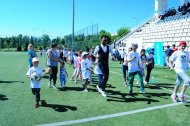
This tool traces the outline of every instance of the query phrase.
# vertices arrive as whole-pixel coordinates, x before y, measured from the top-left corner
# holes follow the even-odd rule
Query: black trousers
[[[99,84],[98,82],[98,84],[99,88],[102,88],[102,91],[105,91],[105,89],[107,82],[109,78],[109,71],[108,62],[98,62],[98,66],[102,72],[102,76],[100,73],[98,76],[99,81],[98,79]]]
[[[31,88],[33,96],[34,95],[35,95],[35,99],[37,103],[40,101],[40,88]]]
[[[56,83],[58,70],[58,66],[50,66],[51,70],[52,70],[52,74],[50,74],[49,80],[51,83],[52,78],[53,80],[53,85],[57,84]]]
[[[152,64],[148,64],[150,65],[147,65],[147,74],[145,80],[147,82],[149,82],[150,76],[152,69]]]

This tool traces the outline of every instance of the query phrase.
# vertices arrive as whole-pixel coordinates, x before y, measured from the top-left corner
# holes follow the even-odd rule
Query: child
[[[145,75],[144,71],[146,63],[146,60],[145,49],[142,49],[140,53],[140,64],[141,68],[140,66],[142,74],[144,76]]]
[[[66,79],[68,76],[65,66],[65,62],[62,62],[60,65],[60,88],[61,88],[66,85],[66,83],[67,79]]]
[[[153,68],[153,61],[154,59],[152,53],[153,55],[153,50],[149,48],[147,51],[148,51],[148,55],[146,57],[146,62],[147,74],[145,79],[145,83],[148,84],[149,84],[150,76],[151,72]]]
[[[128,66],[127,55],[128,55],[127,53],[124,57],[124,61],[122,65],[122,69],[124,80],[124,85],[127,86],[128,84],[127,79],[128,81],[128,74],[125,73],[128,73]],[[132,49],[131,46],[128,50],[128,54]]]
[[[186,71],[188,67],[188,62],[190,61],[189,57],[189,53],[186,51],[185,50],[185,49],[187,45],[185,41],[180,41],[179,46],[179,50],[175,51],[171,56],[169,60],[171,70],[172,69],[174,69],[177,75],[176,85],[175,85],[173,93],[171,96],[171,97],[173,101],[173,102],[177,102],[176,96],[180,85],[181,85],[182,81],[184,81],[184,84],[182,88],[181,92],[178,96],[179,100],[182,102],[186,101],[185,100],[185,98],[184,94],[187,88],[190,84],[190,79],[186,72]]]
[[[83,52],[82,55],[81,67],[82,73],[82,77],[83,87],[84,91],[83,89],[84,92],[88,92],[87,85],[88,81],[90,78],[90,72],[91,70],[89,66],[89,62],[87,58],[88,53],[87,52]]]
[[[70,80],[73,81],[75,76],[77,75],[78,63],[78,58],[77,60],[78,54],[79,53],[74,53],[74,61],[73,66],[74,70]]]
[[[41,85],[40,81],[43,75],[42,69],[38,67],[39,61],[36,57],[32,59],[33,67],[29,68],[29,69],[26,75],[27,75],[27,77],[31,79],[31,89],[34,96],[35,94],[36,100],[34,107],[37,108],[39,107],[40,95],[40,91]],[[36,77],[34,79],[33,77],[34,73],[36,73]]]

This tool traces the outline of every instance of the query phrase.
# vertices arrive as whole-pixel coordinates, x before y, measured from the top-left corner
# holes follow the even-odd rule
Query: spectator
[[[169,61],[169,59],[172,53],[172,51],[169,45],[168,45],[166,50],[165,51],[165,56],[166,64],[167,66],[165,67],[170,68]]]

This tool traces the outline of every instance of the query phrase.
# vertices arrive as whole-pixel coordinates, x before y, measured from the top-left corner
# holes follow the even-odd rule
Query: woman
[[[30,43],[28,46],[28,61],[29,67],[33,67],[32,60],[34,57],[37,57],[37,55],[34,50],[33,47],[32,43],[31,45]]]
[[[49,78],[49,82],[48,86],[51,87],[51,82],[53,78],[53,88],[57,89],[56,84],[57,75],[58,69],[58,62],[60,63],[64,62],[59,58],[59,54],[57,50],[58,48],[57,49],[57,45],[56,43],[52,43],[51,45],[51,49],[48,50],[47,55],[47,64],[51,70],[50,76]]]

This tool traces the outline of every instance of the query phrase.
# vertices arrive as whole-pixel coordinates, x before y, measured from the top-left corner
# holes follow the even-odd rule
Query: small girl
[[[65,66],[65,62],[62,62],[60,65],[60,88],[61,88],[66,85],[67,78],[68,76]]]
[[[144,71],[146,64],[146,58],[145,49],[142,49],[140,53],[140,65],[141,71],[143,76],[145,76],[145,72]]]
[[[42,69],[38,67],[39,61],[35,56],[32,60],[33,67],[30,67],[27,73],[26,74],[27,77],[30,78],[31,82],[31,89],[34,96],[35,94],[36,101],[34,107],[37,108],[39,107],[40,95],[41,84],[40,81],[43,75]],[[34,76],[36,77],[33,77]]]
[[[88,59],[87,58],[88,53],[87,52],[83,52],[82,55],[81,67],[82,73],[82,77],[83,87],[84,91],[83,89],[84,92],[88,92],[87,85],[88,81],[90,78],[90,72],[91,70],[89,66],[90,66],[89,63]]]

